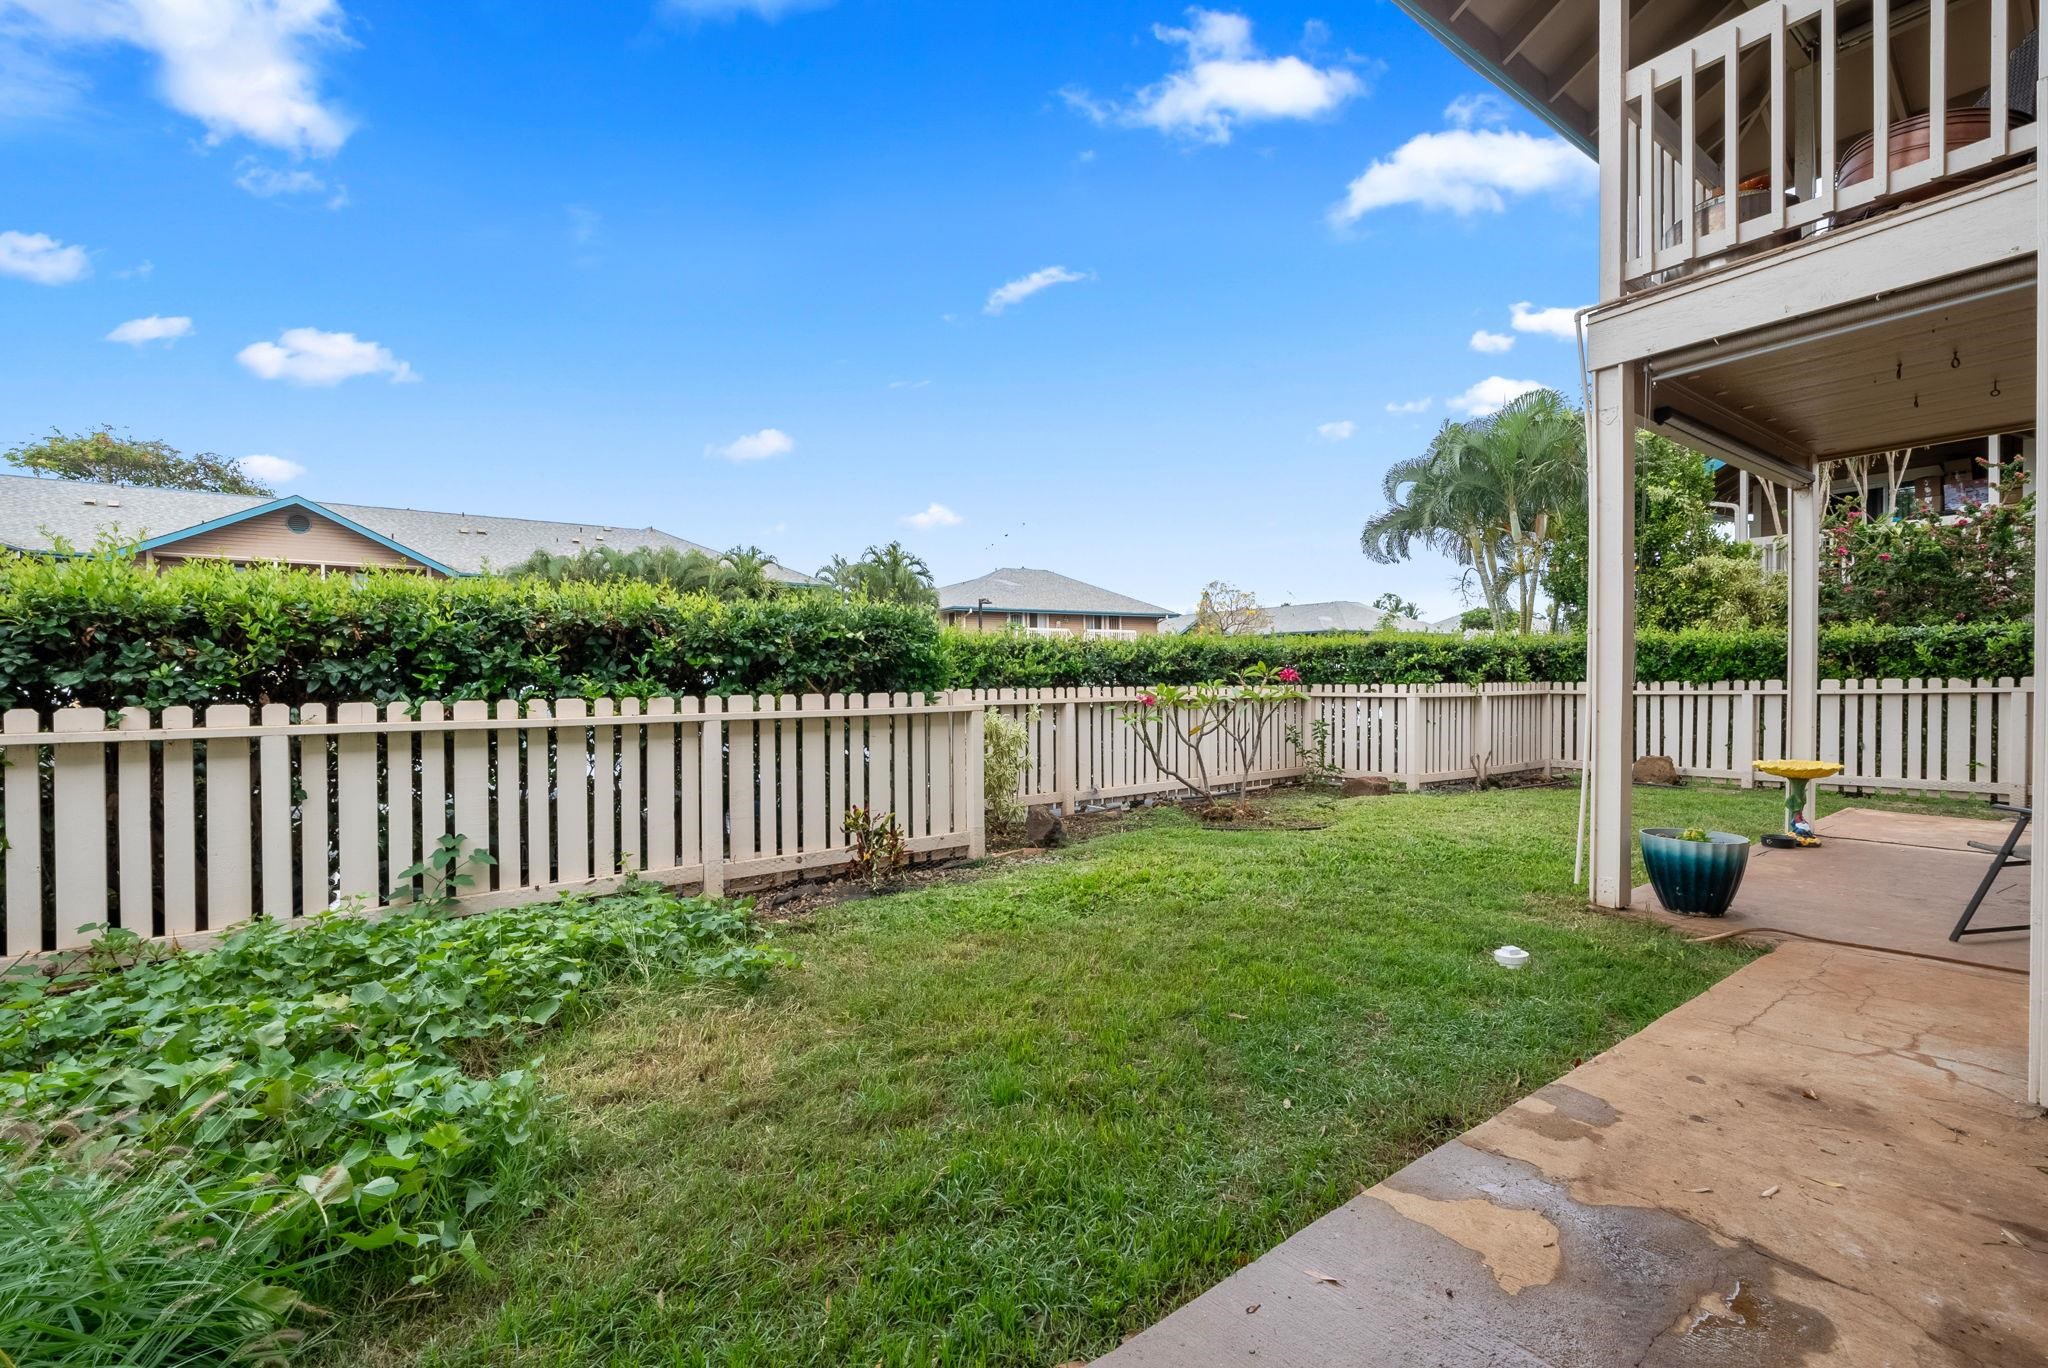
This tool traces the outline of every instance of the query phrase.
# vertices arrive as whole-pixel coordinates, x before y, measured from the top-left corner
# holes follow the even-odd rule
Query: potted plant
[[[1646,869],[1658,899],[1667,911],[1677,914],[1716,917],[1724,915],[1743,879],[1751,843],[1749,838],[1730,833],[1691,828],[1681,829],[1642,829],[1639,834]]]

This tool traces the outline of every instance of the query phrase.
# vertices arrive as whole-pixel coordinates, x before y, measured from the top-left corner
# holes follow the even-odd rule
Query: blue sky
[[[1437,614],[1462,606],[1447,564],[1375,567],[1356,548],[1388,463],[1419,450],[1438,423],[1534,381],[1576,390],[1574,350],[1558,323],[1591,296],[1597,251],[1592,165],[1503,101],[1389,3],[1265,4],[1192,11],[1173,3],[645,0],[550,4],[481,0],[0,0],[0,444],[101,424],[258,462],[311,498],[655,526],[716,546],[756,542],[799,569],[900,536],[945,582],[1016,564],[1050,568],[1177,608],[1219,577],[1275,602],[1406,594]]]

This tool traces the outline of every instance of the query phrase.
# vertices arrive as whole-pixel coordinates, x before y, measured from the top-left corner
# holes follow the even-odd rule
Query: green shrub
[[[531,1205],[552,1137],[531,1065],[516,1051],[539,1031],[601,1002],[608,987],[633,977],[755,984],[779,961],[738,904],[680,898],[644,883],[605,900],[577,899],[468,917],[324,915],[299,928],[256,921],[206,953],[176,954],[74,982],[17,979],[0,1012],[0,1154],[14,1159],[0,1237],[0,1344],[19,1362],[131,1362],[127,1356],[89,1358],[96,1337],[112,1343],[150,1323],[149,1307],[194,1294],[194,1352],[226,1325],[290,1317],[299,1288],[251,1302],[242,1294],[253,1264],[272,1282],[313,1262],[375,1254],[426,1277],[453,1261],[475,1262],[473,1228]],[[46,1326],[37,1289],[69,1280],[79,1285],[66,1324]],[[171,1225],[207,1243],[208,1261],[167,1258]],[[80,1221],[103,1223],[110,1239],[81,1242]]]
[[[0,707],[147,706],[322,701],[688,693],[928,691],[941,683],[936,623],[929,611],[808,593],[780,595],[766,601],[721,601],[628,581],[561,585],[490,578],[447,581],[393,573],[331,577],[272,567],[234,569],[218,563],[180,565],[158,572],[116,556],[58,558],[0,557]]]
[[[1310,684],[1385,684],[1579,680],[1584,677],[1585,641],[1576,635],[1521,637],[1488,633],[1471,638],[1425,633],[1237,637],[1159,635],[1121,641],[946,632],[941,643],[948,681],[962,687],[1137,686],[1196,683],[1233,677],[1254,666],[1296,665]],[[1823,677],[2023,677],[2031,672],[2031,625],[2018,621],[1928,628],[1855,624],[1824,627],[1819,644]],[[1642,680],[1699,682],[1784,678],[1786,634],[1780,629],[1697,630],[1638,633],[1638,675]]]

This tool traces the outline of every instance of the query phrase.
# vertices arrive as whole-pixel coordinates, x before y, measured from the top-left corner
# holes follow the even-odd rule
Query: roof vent
[[[92,506],[96,504],[96,499],[89,497],[82,499],[82,503],[87,506]]]
[[[106,502],[106,506],[110,508],[118,508],[122,506],[119,500],[110,499]]]

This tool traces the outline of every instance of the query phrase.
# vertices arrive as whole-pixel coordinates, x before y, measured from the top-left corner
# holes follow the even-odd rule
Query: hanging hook
[[[1961,364],[1959,350],[1952,350],[1952,356],[1949,364],[1952,369],[1960,368]]]
[[[1996,399],[2001,396],[2001,392],[1998,381],[1994,377],[1989,392],[1989,397]]]
[[[1895,362],[1895,380],[1903,379],[1903,363],[1902,358]]]

